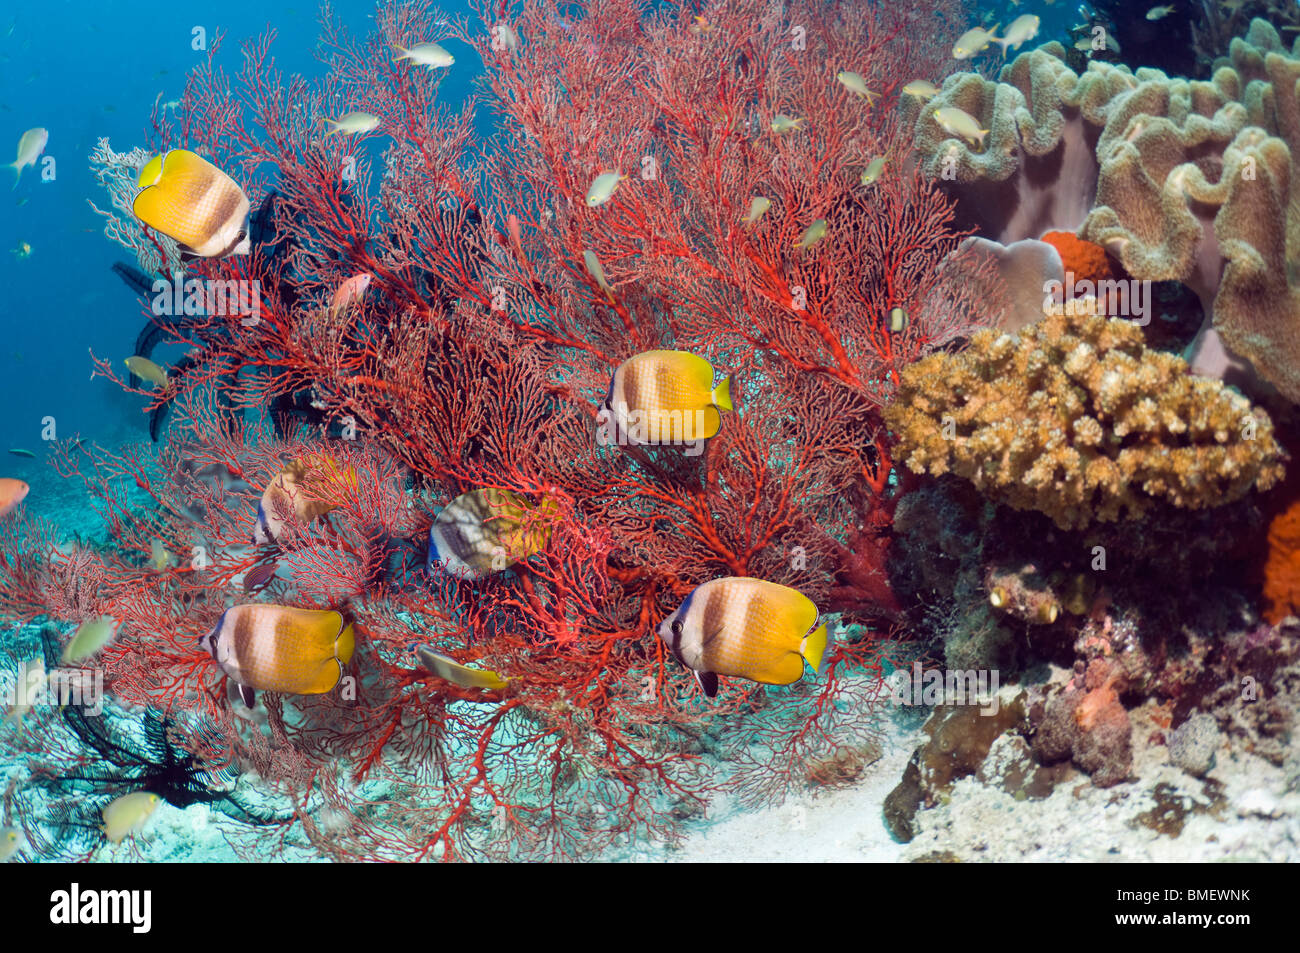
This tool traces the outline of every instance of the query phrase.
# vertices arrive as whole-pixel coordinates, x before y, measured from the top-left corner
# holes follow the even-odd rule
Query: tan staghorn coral
[[[1273,26],[1255,19],[1245,39],[1237,39],[1209,82],[1168,77],[1156,69],[1129,70],[1093,61],[1081,76],[1064,65],[1062,48],[1054,43],[1024,54],[1002,70],[998,84],[973,74],[954,75],[916,120],[915,139],[925,173],[952,181],[963,211],[977,223],[982,234],[1005,243],[1039,237],[1048,228],[1069,229],[1109,250],[1134,279],[1181,281],[1198,294],[1208,318],[1192,361],[1199,372],[1223,374],[1247,358],[1259,375],[1292,402],[1300,402],[1300,182],[1293,174],[1293,157],[1300,153],[1300,49],[1286,50]],[[944,104],[962,106],[991,131],[983,153],[944,135],[929,114]]]
[[[906,368],[896,400],[886,411],[886,420],[899,441],[895,456],[914,472],[938,475],[950,472],[971,481],[986,497],[1019,509],[1041,511],[1064,529],[1079,529],[1092,522],[1137,518],[1161,503],[1187,508],[1209,508],[1238,498],[1255,486],[1266,490],[1283,476],[1280,450],[1267,414],[1221,383],[1188,375],[1182,359],[1145,348],[1142,330],[1131,322],[1088,315],[1086,299],[1014,335],[986,329],[977,333],[964,353],[936,353]]]

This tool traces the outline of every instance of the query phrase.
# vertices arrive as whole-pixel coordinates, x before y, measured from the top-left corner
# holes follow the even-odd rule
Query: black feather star
[[[20,819],[31,853],[46,859],[87,856],[104,843],[102,811],[114,798],[136,791],[149,791],[180,810],[200,802],[236,821],[257,826],[283,824],[292,819],[293,812],[282,814],[245,804],[233,773],[217,765],[223,746],[217,730],[208,722],[184,728],[169,715],[149,707],[136,721],[106,712],[92,714],[79,705],[61,705],[60,719],[67,732],[51,733],[44,744],[48,757],[32,756],[29,779],[14,794],[14,816]],[[58,665],[60,654],[58,628],[48,625],[41,635],[48,672]],[[191,749],[214,752],[211,762],[197,757]]]

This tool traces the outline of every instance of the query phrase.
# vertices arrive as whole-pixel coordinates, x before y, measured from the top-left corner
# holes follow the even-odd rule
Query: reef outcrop
[[[987,499],[1046,514],[1062,529],[1078,529],[1093,523],[1139,518],[1160,502],[1187,509],[1208,508],[1241,498],[1254,487],[1268,489],[1283,476],[1282,454],[1267,413],[1219,382],[1189,375],[1181,358],[1147,349],[1141,329],[1132,323],[1085,314],[1087,299],[1066,306],[1016,335],[987,330],[976,333],[963,353],[936,353],[908,367],[885,419],[897,438],[896,458],[911,472],[939,476],[950,472],[970,481]]]

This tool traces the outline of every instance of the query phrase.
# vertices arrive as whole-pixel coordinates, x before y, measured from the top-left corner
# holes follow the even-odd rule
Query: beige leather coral
[[[1255,19],[1245,39],[1234,40],[1228,58],[1207,82],[1172,78],[1155,69],[1129,69],[1096,62],[1078,76],[1063,63],[1064,49],[1054,43],[1024,54],[1002,70],[998,84],[968,73],[952,77],[916,120],[915,141],[927,174],[954,179],[963,208],[980,222],[982,232],[1006,243],[1039,236],[1048,228],[1077,229],[1080,237],[1107,247],[1133,279],[1180,280],[1198,294],[1208,318],[1192,362],[1198,372],[1223,373],[1225,362],[1242,356],[1287,399],[1300,403],[1300,183],[1292,182],[1293,158],[1300,150],[1300,50],[1287,51],[1271,24]],[[962,105],[991,130],[983,153],[945,135],[926,113],[944,105]]]

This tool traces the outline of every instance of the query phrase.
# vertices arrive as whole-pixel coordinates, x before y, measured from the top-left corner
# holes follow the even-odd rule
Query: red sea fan
[[[204,717],[222,740],[208,753],[284,796],[312,847],[332,858],[578,857],[644,837],[671,838],[725,780],[711,765],[712,733],[746,767],[732,780],[753,798],[778,796],[807,775],[802,763],[865,741],[873,724],[879,657],[896,608],[883,573],[890,522],[890,445],[879,414],[901,367],[979,318],[957,274],[950,204],[909,170],[895,114],[902,84],[945,63],[933,26],[948,14],[859,5],[717,3],[701,12],[609,0],[564,17],[548,2],[482,6],[478,25],[439,18],[423,3],[382,6],[373,38],[355,42],[327,17],[321,50],[330,70],[319,88],[273,69],[270,35],[248,46],[237,82],[220,71],[220,42],[189,82],[179,120],[156,116],[154,148],[196,148],[250,188],[260,208],[258,245],[250,256],[198,263],[202,278],[260,283],[256,316],[208,311],[168,325],[189,351],[152,402],[172,409],[165,448],[68,451],[59,468],[82,475],[112,538],[75,556],[97,590],[71,601],[6,546],[0,553],[28,593],[10,608],[115,615],[123,629],[100,659],[120,700]],[[784,691],[729,679],[716,702],[705,702],[654,630],[696,585],[722,575],[752,575],[791,586],[865,629],[841,641],[823,677]],[[227,604],[254,600],[344,610],[357,624],[359,651],[336,691],[313,697],[263,697],[255,717],[230,703],[224,677],[197,645]],[[601,446],[593,422],[615,368],[651,348],[692,350],[734,379],[735,410],[698,454],[675,448]],[[552,529],[544,552],[476,583],[421,564],[432,515],[458,494],[485,486],[546,502]],[[252,545],[258,497],[288,463],[323,457],[355,476],[317,520],[289,520],[275,550]],[[439,75],[392,60],[391,46],[451,37],[473,44],[486,66],[480,97],[456,117],[438,105]],[[433,676],[414,660],[417,644],[508,679],[506,689],[464,688]],[[380,117],[375,134],[321,139],[318,120],[341,104]],[[480,154],[472,151],[472,112],[481,104],[496,110],[500,128]],[[344,307],[330,306],[336,288],[361,272],[372,276],[364,297]],[[610,170],[627,174],[607,203],[586,201],[593,178]],[[113,219],[110,231],[128,245],[150,247],[147,234]],[[859,72],[874,95],[861,98],[835,79],[841,69]],[[733,739],[762,736],[766,772]],[[886,156],[886,174],[871,186],[859,179],[874,155]],[[778,114],[800,119],[794,131],[772,131]]]

